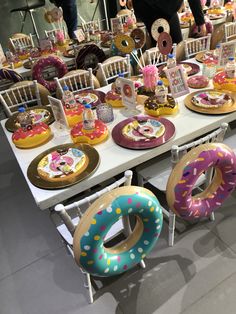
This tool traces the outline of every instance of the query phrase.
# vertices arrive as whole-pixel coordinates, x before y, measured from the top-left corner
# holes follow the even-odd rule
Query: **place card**
[[[48,99],[52,109],[56,123],[58,128],[64,130],[64,129],[68,129],[69,127],[67,120],[61,100],[55,98],[50,96],[48,96]]]
[[[178,66],[168,69],[163,70],[166,74],[167,78],[169,82],[169,85],[172,96],[175,98],[185,95],[189,93],[189,88],[187,84],[183,69],[182,65],[178,65]]]
[[[124,78],[119,78],[121,91],[122,101],[124,106],[128,109],[132,110],[136,109],[136,97],[134,81]]]
[[[75,34],[78,41],[79,42],[81,42],[85,40],[85,34],[83,30],[81,29],[76,29],[78,30],[74,31],[74,35]]]
[[[236,45],[236,41],[229,41],[231,42],[221,43],[219,53],[219,58],[218,65],[221,66],[225,66],[228,61],[229,57],[235,57]]]
[[[111,18],[110,21],[111,25],[111,29],[114,34],[123,33],[123,26],[122,21],[120,17],[116,17],[118,18]]]

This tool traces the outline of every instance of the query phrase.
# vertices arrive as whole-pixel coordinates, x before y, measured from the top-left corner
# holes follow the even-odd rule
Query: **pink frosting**
[[[149,89],[154,89],[156,86],[158,79],[158,70],[155,65],[146,65],[142,70],[143,76],[144,86]]]

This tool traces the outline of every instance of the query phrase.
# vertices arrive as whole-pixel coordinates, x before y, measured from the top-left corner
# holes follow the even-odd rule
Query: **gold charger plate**
[[[199,107],[193,104],[192,101],[192,97],[200,92],[198,91],[194,92],[190,94],[186,97],[184,102],[186,107],[189,109],[198,113],[207,114],[211,114],[213,115],[230,113],[236,111],[236,94],[232,92],[226,91],[217,91],[213,89],[206,89],[208,90],[203,90],[203,92],[211,92],[209,91],[216,92],[220,92],[224,93],[228,95],[232,98],[233,102],[232,104],[228,105],[223,105],[222,107],[216,108],[207,108]]]
[[[31,183],[37,187],[44,189],[59,189],[68,187],[77,183],[85,179],[89,176],[93,174],[97,168],[100,162],[100,158],[97,150],[88,144],[75,144],[69,143],[71,144],[65,144],[53,147],[45,151],[36,157],[30,164],[27,171],[27,176]],[[67,178],[65,177],[63,181],[58,181],[54,182],[48,181],[39,176],[38,171],[38,165],[41,160],[47,155],[55,151],[63,149],[68,149],[71,148],[75,148],[80,150],[87,156],[88,160],[88,164],[86,168],[80,173],[72,178]]]
[[[41,110],[45,110],[49,112],[49,117],[46,119],[39,122],[43,122],[49,125],[55,121],[53,113],[51,107],[47,106],[36,106],[34,107],[26,108],[26,111],[31,111],[35,109]],[[18,112],[16,112],[10,117],[8,119],[5,124],[6,129],[10,132],[14,132],[18,128],[15,123],[16,123],[16,118],[18,114]]]

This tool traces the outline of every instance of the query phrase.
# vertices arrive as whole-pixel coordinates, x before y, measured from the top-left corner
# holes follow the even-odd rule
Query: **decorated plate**
[[[76,100],[79,104],[83,104],[83,105],[87,104],[91,104],[92,108],[95,108],[98,104],[106,102],[105,101],[105,96],[106,94],[104,92],[95,90],[84,90],[86,91],[81,91],[77,92],[75,96]]]
[[[215,14],[211,13],[213,14],[208,14],[209,19],[212,20],[220,19],[225,17],[226,16],[225,13]]]
[[[178,65],[181,64],[185,70],[188,76],[194,75],[200,72],[200,68],[198,64],[193,63],[189,62],[178,62]],[[160,71],[160,76],[162,76],[166,77],[164,70],[168,69],[167,68],[166,65],[164,66],[159,67]]]
[[[40,188],[47,189],[58,189],[67,187],[77,183],[83,180],[92,174],[97,169],[100,160],[98,152],[91,146],[87,144],[64,144],[49,149],[37,156],[31,163],[28,168],[27,175],[32,184]]]
[[[50,107],[40,106],[38,106],[36,107],[27,108],[26,111],[31,113],[30,114],[32,115],[33,123],[33,124],[37,124],[38,123],[43,122],[49,125],[54,122],[54,118],[53,113]],[[13,132],[20,127],[20,126],[17,121],[17,118],[18,112],[16,112],[6,121],[5,126],[8,131]]]
[[[67,58],[75,58],[75,51],[72,47],[72,49],[69,49],[63,52],[63,56]]]
[[[217,60],[217,58],[218,57],[214,56],[214,52],[212,49],[211,51],[205,52],[199,52],[195,57],[196,61],[201,62],[199,63],[203,63],[204,60],[208,60],[210,61]]]
[[[199,92],[195,92],[189,95],[185,98],[185,103],[186,107],[192,110],[200,113],[213,114],[220,114],[229,113],[235,111],[236,111],[236,97],[234,93],[228,92],[224,92],[212,90],[206,90]]]
[[[173,137],[175,132],[175,128],[172,122],[167,119],[163,118],[156,118],[148,116],[134,116],[136,117],[129,118],[119,123],[113,128],[112,133],[113,140],[119,145],[127,148],[136,149],[142,149],[151,148],[162,145]]]

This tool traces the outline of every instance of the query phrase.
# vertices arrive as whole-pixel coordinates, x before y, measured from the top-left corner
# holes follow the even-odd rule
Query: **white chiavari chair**
[[[57,88],[59,91],[59,97],[61,97],[63,93],[63,88],[64,86],[68,86],[70,91],[74,92],[75,93],[81,90],[94,89],[94,83],[92,69],[90,68],[87,70],[83,70],[77,71],[76,70],[74,74],[65,76],[61,78],[56,77],[54,78],[56,82],[57,86]]]
[[[182,41],[184,42],[185,55],[186,59],[188,59],[196,55],[197,53],[202,52],[209,51],[210,49],[211,38],[211,34],[207,34],[209,35],[203,37],[192,39],[193,38]]]
[[[224,24],[225,41],[227,42],[232,40],[236,40],[236,21],[234,22],[232,22]]]
[[[26,84],[18,87],[14,87],[0,92],[0,101],[7,116],[11,116],[14,112],[17,112],[20,106],[24,106],[25,108],[30,107],[35,105],[42,106],[39,90],[36,79],[35,81]]]
[[[204,143],[223,142],[223,141],[228,125],[227,123],[223,123],[218,129],[211,133],[197,140],[187,144],[180,146],[174,145],[168,155],[169,156],[163,155],[162,158],[159,155],[158,159],[154,159],[144,164],[137,167],[136,170],[138,178],[138,186],[144,186],[144,184],[149,183],[159,191],[166,193],[166,188],[168,179],[170,175],[171,171],[181,158],[184,155],[190,150],[195,147]],[[169,246],[173,246],[174,242],[175,221],[176,215],[172,211],[162,208],[164,216],[165,214],[169,221],[169,233],[168,238]],[[212,170],[211,168],[205,173],[200,176],[196,183],[195,188],[199,188],[203,184],[205,189],[209,184],[212,178]],[[214,213],[210,217],[211,220],[214,220]]]
[[[147,64],[157,64],[155,65],[159,66],[163,64],[166,64],[168,57],[168,56],[163,54],[160,52],[158,47],[154,47],[147,50],[146,49],[147,59]],[[176,44],[173,44],[172,51],[171,53],[176,57]]]
[[[130,57],[128,54],[126,57],[111,57],[111,61],[107,60],[103,63],[98,63],[98,66],[97,77],[100,82],[101,86],[104,86],[109,84],[115,80],[121,73],[125,76],[129,78],[131,76],[131,72]]]
[[[32,34],[28,35],[30,36],[27,35],[19,37],[13,38],[9,38],[10,43],[12,48],[16,51],[20,49],[25,50],[30,49],[34,47],[34,43],[33,41]]]
[[[51,30],[47,30],[43,31],[45,32],[46,39],[47,38],[51,39],[53,36],[56,38],[57,32],[62,30],[60,29],[53,29]],[[64,28],[62,28],[65,39],[69,38],[68,37],[68,36],[65,26],[62,27]]]
[[[122,185],[127,186],[131,186],[132,176],[132,171],[126,171],[123,177],[106,187],[92,194],[92,192],[88,197],[84,197],[80,200],[67,205],[60,204],[56,205],[52,214],[52,218],[56,226],[57,230],[63,241],[69,253],[74,257],[73,244],[73,237],[77,226],[79,225],[81,217],[83,216],[94,201],[106,193],[119,187]],[[105,243],[107,243],[115,238],[122,233],[127,237],[128,237],[131,231],[128,218],[124,217],[125,218],[121,219],[112,226],[105,238]],[[84,286],[87,290],[88,288],[89,303],[93,303],[93,289],[90,274],[80,268],[81,272],[85,275]],[[143,260],[141,260],[140,265],[143,268],[145,268],[145,264]],[[58,217],[59,215],[60,221],[58,222]]]
[[[87,32],[92,33],[98,31],[102,30],[101,29],[101,25],[99,20],[93,20],[95,21],[82,22],[81,27],[82,25],[82,28],[85,33]]]

